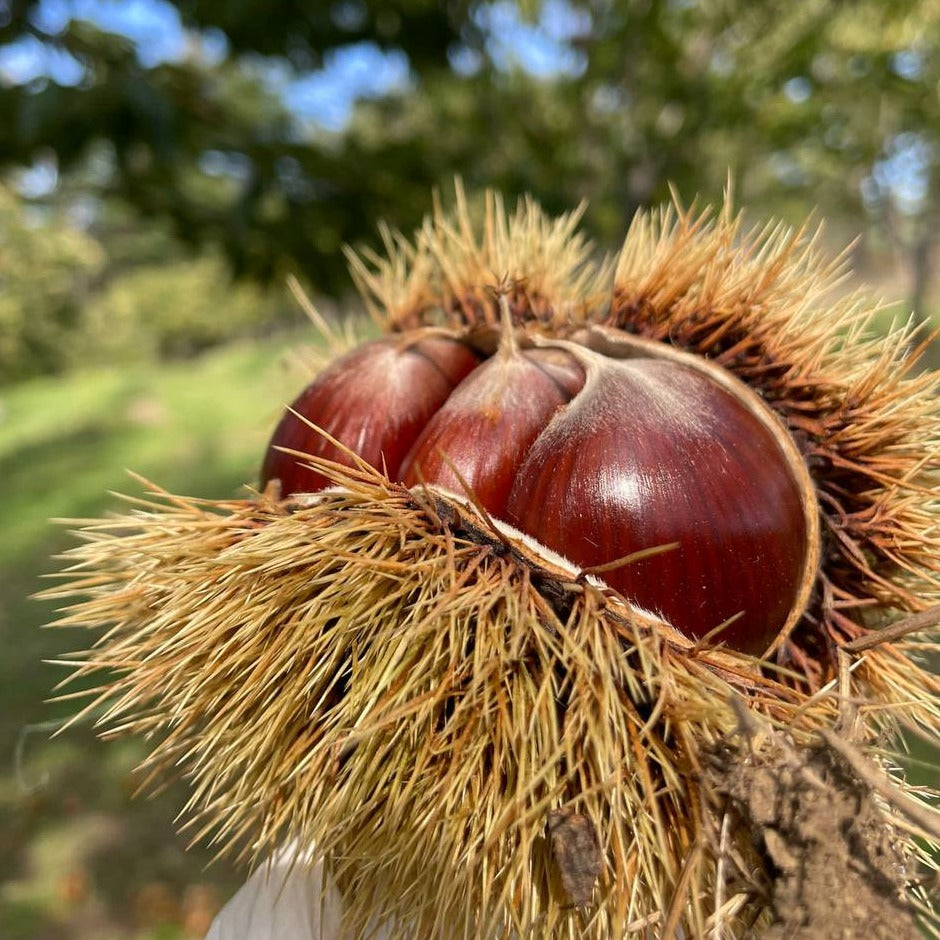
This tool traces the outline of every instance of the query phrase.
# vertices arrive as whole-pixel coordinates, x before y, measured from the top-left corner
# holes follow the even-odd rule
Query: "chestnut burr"
[[[841,290],[842,262],[826,260],[813,234],[772,224],[749,230],[731,206],[698,212],[677,206],[637,213],[617,260],[602,259],[577,229],[578,213],[551,220],[528,198],[512,211],[493,193],[476,208],[458,186],[454,212],[439,205],[412,240],[385,229],[386,254],[353,258],[354,275],[383,340],[359,346],[316,379],[281,422],[264,461],[265,494],[213,500],[169,493],[155,484],[123,513],[86,521],[58,582],[43,595],[60,608],[58,626],[98,631],[71,671],[92,698],[82,710],[106,732],[146,738],[148,780],[183,775],[192,785],[189,825],[214,846],[258,863],[286,843],[322,861],[346,906],[343,929],[358,937],[380,925],[421,938],[515,936],[599,940],[636,934],[749,936],[756,930],[899,934],[939,925],[911,865],[924,854],[936,788],[911,787],[884,758],[899,727],[938,741],[940,681],[926,666],[940,595],[940,374],[911,369],[923,344],[909,326],[875,330],[877,308]],[[845,891],[813,892],[812,926],[798,886],[859,856],[879,862],[854,871]],[[784,865],[765,836],[778,832]]]

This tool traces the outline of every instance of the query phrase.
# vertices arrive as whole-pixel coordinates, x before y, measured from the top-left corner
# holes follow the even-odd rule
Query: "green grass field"
[[[34,381],[0,391],[0,478],[4,489],[0,512],[0,741],[0,936],[6,940],[52,940],[130,938],[157,940],[202,936],[212,915],[236,884],[237,874],[202,850],[188,852],[173,823],[186,791],[177,785],[153,799],[133,798],[136,782],[131,770],[144,751],[139,741],[99,742],[89,727],[77,727],[52,740],[50,735],[69,707],[46,703],[64,670],[42,662],[86,645],[88,638],[79,631],[40,630],[53,614],[51,606],[29,598],[44,586],[42,575],[57,566],[51,557],[75,541],[65,526],[50,524],[49,518],[98,515],[119,504],[108,492],[140,493],[142,487],[125,472],[129,468],[174,491],[203,496],[229,497],[254,478],[268,437],[283,405],[305,380],[301,370],[287,364],[288,339],[234,346],[185,364],[93,372],[57,379]],[[310,340],[306,333],[293,346]]]

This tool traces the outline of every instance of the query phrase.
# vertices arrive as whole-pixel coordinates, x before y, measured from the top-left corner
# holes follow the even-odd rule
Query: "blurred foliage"
[[[183,359],[238,336],[257,335],[296,318],[278,294],[248,282],[232,284],[229,267],[217,252],[206,252],[188,259],[159,230],[137,224],[126,234],[126,221],[100,226],[99,237],[48,210],[27,205],[7,188],[0,187],[0,386],[34,375],[58,373],[109,362],[136,363],[153,359]]]
[[[9,381],[39,372],[54,372],[63,370],[70,354],[69,340],[80,328],[84,301],[95,276],[103,265],[103,254],[99,245],[85,233],[55,220],[31,220],[29,210],[7,189],[0,186],[0,380]]]
[[[730,173],[740,202],[795,219],[816,205],[845,232],[868,231],[869,243],[902,257],[910,272],[909,300],[923,314],[940,218],[940,9],[934,0],[861,1],[801,0],[785,6],[730,0],[402,0],[337,0],[317,5],[291,0],[149,0],[180,18],[190,37],[186,51],[151,62],[136,41],[78,17],[82,5],[59,4],[72,14],[50,25],[46,0],[0,0],[0,51],[26,41],[68,58],[79,72],[68,82],[44,76],[3,88],[0,97],[0,167],[55,166],[59,181],[53,192],[34,197],[44,203],[80,199],[94,219],[120,205],[189,246],[220,253],[237,272],[263,282],[302,272],[318,291],[338,296],[349,288],[339,248],[374,237],[375,221],[384,216],[406,230],[420,223],[431,187],[448,188],[456,173],[472,188],[495,186],[510,196],[530,191],[552,212],[589,200],[586,226],[613,248],[639,205],[668,198],[671,182],[684,198],[719,199]],[[408,79],[378,97],[360,99],[347,126],[332,132],[289,109],[284,89],[316,75],[337,53],[364,45],[405,58]]]
[[[100,184],[100,192],[120,196],[142,211],[168,217],[185,239],[221,245],[239,269],[266,278],[301,265],[322,289],[337,289],[336,246],[371,235],[376,217],[388,214],[406,226],[417,221],[430,185],[446,184],[454,173],[516,193],[527,189],[553,207],[589,197],[596,209],[589,221],[608,238],[623,228],[638,204],[665,197],[670,180],[685,194],[717,195],[731,170],[745,197],[788,203],[793,197],[861,215],[863,195],[872,211],[885,211],[892,199],[891,180],[879,169],[902,149],[914,150],[926,195],[916,209],[934,212],[940,125],[940,11],[932,0],[802,1],[784,6],[729,0],[548,0],[515,5],[510,3],[350,0],[330,3],[182,0],[173,3],[194,35],[224,34],[226,54],[218,61],[196,52],[147,68],[130,41],[73,18],[60,33],[43,34],[34,15],[40,0],[7,0],[11,11],[0,31],[0,44],[28,35],[71,54],[84,70],[82,80],[70,88],[45,80],[6,89],[0,101],[0,163],[27,164],[48,149],[65,171],[86,159],[90,148],[106,140],[112,165]],[[301,123],[286,109],[278,87],[323,65],[332,51],[366,41],[407,55],[411,81],[382,100],[363,103],[347,131],[332,134]],[[539,76],[524,68],[507,31],[525,28],[554,41],[557,59]],[[206,154],[231,172],[206,169]]]
[[[187,358],[224,341],[259,329],[275,319],[278,307],[255,286],[248,284],[231,285],[228,269],[219,258],[205,255],[194,260],[179,261],[172,264],[152,264],[138,267],[117,278],[89,302],[84,311],[83,326],[76,350],[77,357],[82,363]]]
[[[70,54],[86,71],[82,82],[70,87],[44,80],[6,89],[0,99],[0,163],[28,164],[39,154],[52,152],[63,173],[80,165],[104,141],[110,169],[98,182],[99,195],[121,198],[146,214],[171,218],[178,236],[195,244],[220,244],[238,270],[266,279],[283,273],[314,253],[311,275],[332,289],[344,274],[335,257],[343,242],[373,230],[375,205],[370,170],[347,152],[341,142],[324,134],[315,143],[302,139],[295,122],[270,86],[275,64],[260,55],[282,54],[287,69],[316,65],[329,46],[366,37],[404,47],[414,65],[446,70],[446,49],[458,35],[442,5],[414,0],[399,5],[372,4],[362,25],[335,26],[330,5],[190,2],[178,5],[199,27],[223,26],[234,54],[216,64],[197,54],[147,69],[136,55],[133,42],[80,20],[71,20],[62,33],[46,35],[35,25],[37,2],[17,2],[0,33],[0,44],[36,35],[47,46]],[[206,169],[205,155],[211,155],[220,170]]]
[[[300,71],[321,65],[325,53],[335,46],[369,40],[385,48],[401,48],[418,69],[447,67],[447,50],[466,26],[471,6],[466,0],[401,0],[391,3],[380,0],[313,4],[303,0],[282,0],[275,4],[262,0],[179,0],[175,3],[188,23],[222,30],[234,50],[286,57]],[[268,20],[276,9],[277,23],[269,25]],[[259,23],[266,23],[266,29],[259,30]]]

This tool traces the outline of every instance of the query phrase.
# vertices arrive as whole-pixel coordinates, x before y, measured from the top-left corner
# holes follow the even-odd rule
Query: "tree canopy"
[[[826,213],[879,224],[893,241],[926,258],[936,228],[940,150],[940,12],[932,0],[866,1],[848,5],[832,0],[803,0],[784,6],[740,0],[455,0],[451,2],[350,0],[315,5],[294,0],[139,0],[126,6],[157,11],[184,39],[169,52],[112,19],[106,0],[8,0],[0,3],[0,66],[19,50],[47,63],[37,75],[6,76],[0,97],[0,164],[12,169],[51,160],[61,180],[81,173],[85,199],[116,200],[148,218],[165,220],[188,244],[218,246],[238,272],[263,280],[300,270],[321,290],[339,292],[347,281],[338,257],[341,244],[371,238],[380,216],[407,228],[426,210],[430,187],[448,186],[454,175],[513,194],[530,191],[553,211],[589,199],[588,225],[607,244],[618,241],[637,205],[667,197],[671,182],[685,198],[718,196],[730,172],[743,199],[785,214],[819,204]],[[310,117],[310,88],[345,56],[367,72],[397,62],[397,80],[367,87],[347,120],[328,128]]]

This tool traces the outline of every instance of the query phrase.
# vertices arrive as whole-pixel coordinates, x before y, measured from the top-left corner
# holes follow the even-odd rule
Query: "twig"
[[[842,645],[842,649],[851,653],[862,652],[882,644],[898,640],[912,633],[935,626],[940,624],[940,604],[926,610],[916,613],[880,630],[865,635]]]

